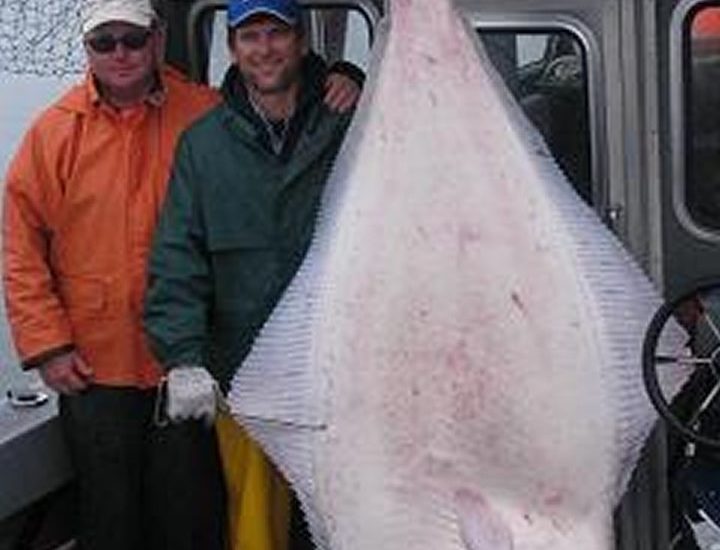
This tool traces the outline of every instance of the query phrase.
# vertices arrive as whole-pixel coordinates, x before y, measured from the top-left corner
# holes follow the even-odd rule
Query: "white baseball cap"
[[[149,28],[157,16],[149,0],[86,0],[83,5],[81,15],[83,35],[103,24],[113,21],[121,21],[142,27]]]

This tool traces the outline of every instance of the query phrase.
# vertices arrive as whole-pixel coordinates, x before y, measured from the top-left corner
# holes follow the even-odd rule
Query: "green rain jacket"
[[[248,352],[256,334],[272,310],[303,259],[311,239],[321,194],[352,115],[331,113],[323,104],[325,67],[316,57],[304,61],[300,96],[283,149],[277,154],[272,151],[268,131],[250,104],[238,72],[231,68],[222,87],[224,101],[185,131],[178,144],[173,170],[151,253],[144,321],[153,351],[166,369],[181,364],[206,366],[226,392],[231,378]]]

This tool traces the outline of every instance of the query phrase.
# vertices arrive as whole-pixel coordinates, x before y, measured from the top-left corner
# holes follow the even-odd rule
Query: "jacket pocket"
[[[216,236],[208,241],[208,248],[210,253],[214,283],[215,309],[217,314],[232,312],[242,318],[244,322],[256,318],[263,304],[277,293],[279,284],[280,259],[277,248],[261,235],[243,234]]]
[[[207,243],[213,268],[217,291],[230,290],[230,296],[259,290],[263,287],[269,275],[273,275],[276,267],[274,247],[265,238],[255,235],[214,235]]]
[[[107,284],[102,278],[89,276],[64,276],[60,282],[60,294],[71,318],[103,317],[107,312],[109,299]]]

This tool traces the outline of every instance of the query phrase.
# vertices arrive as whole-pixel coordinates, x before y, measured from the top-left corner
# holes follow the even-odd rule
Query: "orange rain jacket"
[[[90,76],[43,113],[27,133],[10,166],[6,181],[3,227],[3,273],[10,326],[23,366],[31,367],[60,350],[73,346],[94,370],[97,384],[120,386],[153,387],[162,375],[144,339],[141,318],[146,279],[146,262],[152,236],[166,188],[177,138],[187,125],[219,101],[216,92],[192,83],[175,71],[166,67],[162,72],[162,90],[137,107],[117,112],[101,100]]]

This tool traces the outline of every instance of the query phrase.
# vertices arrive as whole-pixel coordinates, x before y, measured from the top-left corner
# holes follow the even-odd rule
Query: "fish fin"
[[[466,550],[513,550],[513,540],[512,533],[509,527],[481,494],[465,489],[455,492],[455,499],[460,527],[460,534]]]
[[[592,207],[582,200],[553,157],[539,131],[533,126],[506,92],[508,108],[518,135],[527,141],[528,150],[534,151],[535,166],[552,204],[556,210],[559,223],[557,234],[565,235],[577,273],[583,274],[582,288],[591,317],[598,319],[599,333],[595,339],[603,347],[599,351],[605,358],[603,376],[606,391],[613,403],[615,439],[608,453],[618,462],[612,470],[619,472],[617,485],[612,488],[615,504],[621,498],[648,435],[657,416],[650,402],[640,375],[643,337],[653,315],[662,302],[660,293],[617,236],[600,221]],[[669,322],[658,349],[671,354],[679,352],[687,338],[681,326]],[[679,367],[674,370],[666,369],[661,383],[666,396],[672,396],[680,389],[688,374],[687,369]]]
[[[591,317],[598,320],[599,332],[594,340],[603,346],[599,351],[605,359],[602,364],[607,366],[602,373],[606,393],[612,401],[615,438],[608,450],[609,456],[617,461],[611,470],[619,473],[616,485],[610,489],[617,504],[624,492],[647,437],[657,417],[648,397],[640,374],[643,338],[653,315],[662,302],[662,296],[650,279],[617,236],[599,219],[596,211],[582,199],[554,157],[541,133],[528,118],[513,97],[498,72],[489,68],[488,73],[504,103],[517,137],[533,155],[534,166],[539,175],[537,179],[545,188],[549,204],[555,208],[559,225],[555,234],[565,236],[567,240],[568,258],[575,263],[577,273],[583,274],[582,288]],[[669,355],[677,355],[687,339],[685,331],[671,320],[666,326],[657,351]],[[664,368],[660,382],[664,395],[669,398],[677,393],[688,376],[689,370],[679,365],[675,369]],[[492,66],[479,39],[469,30],[485,67]]]
[[[610,454],[617,462],[613,470],[619,473],[614,491],[614,502],[618,502],[625,489],[646,439],[657,417],[648,397],[640,374],[643,339],[653,314],[662,302],[661,295],[617,237],[597,220],[593,211],[568,186],[554,189],[561,222],[566,226],[565,234],[571,238],[579,273],[584,274],[583,287],[591,313],[598,321],[599,333],[596,342],[602,343],[605,369],[602,374],[607,394],[613,402],[615,437]],[[666,370],[667,377],[663,381],[666,395],[673,395],[680,387],[687,374],[685,369],[679,368],[675,371]],[[669,327],[662,344],[663,349],[679,350],[686,339],[681,327]],[[545,157],[543,163],[555,162]]]
[[[320,385],[324,383],[321,375],[312,360],[311,332],[315,315],[315,291],[312,287],[313,274],[306,273],[316,268],[306,262],[301,273],[295,278],[254,344],[252,351],[234,377],[227,399],[234,417],[260,445],[288,481],[300,500],[318,548],[324,548],[322,541],[324,537],[322,526],[314,524],[317,515],[309,508],[315,489],[313,446],[315,437],[325,429],[325,414]]]
[[[260,420],[250,420],[244,419],[243,423],[249,434],[261,444],[265,453],[269,456],[290,485],[291,490],[296,494],[311,532],[316,550],[329,550],[328,536],[320,515],[314,504],[314,496],[316,489],[316,479],[314,473],[313,443],[311,439],[313,435],[312,431],[298,429]]]

